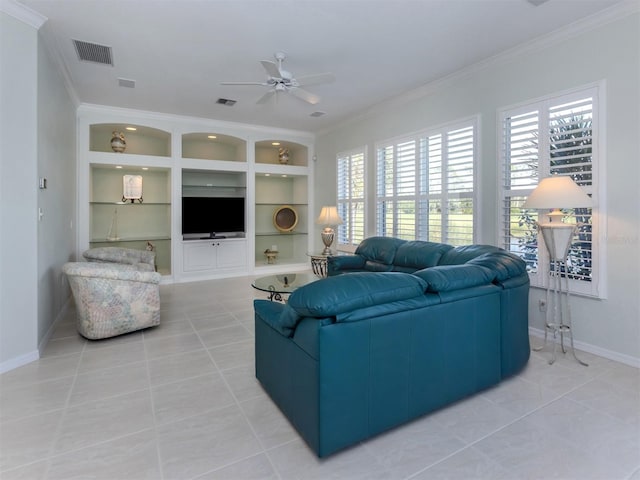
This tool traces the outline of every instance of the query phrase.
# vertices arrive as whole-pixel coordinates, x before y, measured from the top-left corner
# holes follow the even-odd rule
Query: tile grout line
[[[422,469],[406,477],[405,480],[409,480],[426,471],[430,468],[440,463],[469,448],[512,425],[528,417],[542,409],[547,407],[557,401],[578,389],[583,387],[605,373],[603,372],[570,389],[564,393],[559,394],[546,402],[525,413],[493,431],[488,433],[472,442],[444,457]],[[540,385],[522,377],[519,373],[514,376],[532,385],[540,386]],[[485,397],[484,398],[495,405],[501,406],[489,398]],[[572,401],[569,397],[568,400]]]
[[[159,439],[158,434],[158,424],[156,414],[156,408],[153,395],[148,352],[147,347],[147,340],[144,331],[142,333],[142,339],[147,377],[148,386],[151,408],[151,412],[153,423],[153,429],[156,448],[156,455],[160,476],[160,480],[164,480],[165,478]]]
[[[76,367],[75,373],[63,408],[61,417],[58,422],[54,436],[54,438],[49,450],[46,461],[46,465],[43,478],[48,479],[51,468],[52,461],[57,455],[54,454],[55,448],[61,436],[63,424],[68,414],[68,410],[70,407],[71,398],[78,378],[80,367],[87,345],[87,340],[82,337],[84,341]],[[77,316],[75,320],[77,321]]]
[[[225,468],[225,466],[231,465],[255,456],[259,454],[265,454],[273,470],[279,479],[281,478],[279,473],[268,454],[266,452],[266,448],[259,436],[246,415],[242,407],[240,402],[227,381],[219,366],[213,357],[209,348],[206,347],[198,331],[194,328],[190,318],[187,314],[188,320],[206,351],[210,359],[214,365],[219,376],[232,397],[247,426],[251,429],[252,434],[262,449],[262,451],[243,459],[239,459],[227,465],[205,472],[199,474],[199,476]],[[224,345],[233,345],[241,342],[232,342]],[[241,324],[234,315],[234,320],[242,326]]]

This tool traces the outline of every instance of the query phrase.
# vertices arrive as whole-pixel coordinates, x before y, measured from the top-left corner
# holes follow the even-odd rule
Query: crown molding
[[[232,132],[242,131],[247,135],[259,135],[269,138],[279,135],[289,138],[297,138],[301,142],[314,140],[315,134],[309,131],[289,129],[221,120],[207,117],[200,117],[134,109],[97,104],[81,103],[76,111],[78,116],[97,114],[104,116],[127,118],[130,122],[132,118],[141,121],[152,121],[166,124],[168,129],[174,124],[207,126],[211,128]]]
[[[33,10],[21,4],[14,0],[0,0],[0,11],[1,11],[34,28],[37,30],[48,20],[48,18]]]
[[[359,120],[381,113],[390,108],[395,108],[425,97],[432,94],[445,85],[504,62],[545,49],[594,29],[622,19],[634,14],[640,13],[640,0],[625,0],[611,7],[532,40],[515,46],[486,59],[451,73],[414,89],[382,101],[365,109],[343,121],[316,132],[318,136],[323,135]]]

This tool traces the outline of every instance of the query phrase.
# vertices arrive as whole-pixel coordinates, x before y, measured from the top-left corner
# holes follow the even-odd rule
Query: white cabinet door
[[[184,272],[190,272],[214,269],[216,265],[216,248],[213,241],[204,242],[184,243],[183,246],[183,250]]]
[[[209,270],[213,273],[219,269],[223,269],[242,268],[246,267],[246,246],[247,244],[245,239],[236,239],[220,240],[212,239],[203,241],[197,240],[183,242],[183,249],[184,272],[201,272]]]
[[[216,246],[217,254],[217,268],[225,268],[246,267],[246,240],[229,240],[227,241],[218,241]]]

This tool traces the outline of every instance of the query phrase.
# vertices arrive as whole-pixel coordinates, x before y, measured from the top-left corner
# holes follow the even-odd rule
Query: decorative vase
[[[283,147],[279,148],[279,163],[282,164],[288,164],[289,160],[289,150],[286,148],[281,148]]]
[[[115,153],[123,153],[126,148],[126,141],[123,133],[114,131],[112,134],[111,143],[111,147]]]

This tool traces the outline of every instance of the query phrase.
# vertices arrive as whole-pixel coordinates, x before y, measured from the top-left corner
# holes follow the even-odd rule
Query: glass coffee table
[[[290,294],[298,288],[320,279],[315,274],[300,272],[302,273],[288,273],[272,275],[257,278],[252,282],[252,287],[261,291],[267,292],[269,300],[283,301],[283,294]]]

